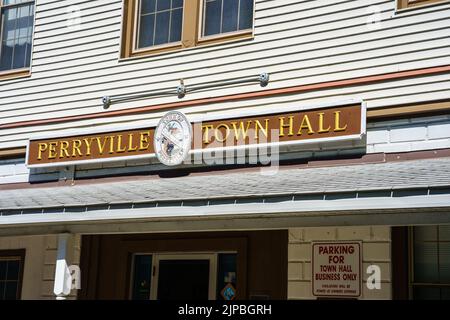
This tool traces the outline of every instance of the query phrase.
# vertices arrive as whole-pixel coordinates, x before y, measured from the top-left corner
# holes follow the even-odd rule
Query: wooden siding
[[[272,89],[439,66],[448,65],[450,60],[450,3],[397,14],[395,0],[317,0],[313,1],[295,0],[256,0],[255,38],[251,40],[199,47],[136,59],[119,60],[122,1],[100,0],[93,1],[77,0],[69,2],[81,9],[81,24],[79,29],[67,28],[67,7],[54,0],[36,0],[36,19],[31,78],[0,80],[0,124],[102,112],[101,96],[142,92],[159,89],[175,89],[182,77],[190,85],[243,76],[256,75],[263,71],[271,73],[271,81],[267,89]],[[450,73],[440,74],[399,80],[305,92],[297,94],[189,107],[183,110],[189,115],[210,112],[232,112],[237,109],[250,108],[257,110],[291,104],[301,105],[351,98],[361,98],[368,101],[369,108],[450,98]],[[76,128],[88,132],[92,126],[103,125],[106,130],[125,124],[155,122],[165,111],[151,113],[0,130],[0,149],[24,146],[30,136]],[[257,84],[243,84],[201,91],[186,95],[186,100],[265,90]],[[114,105],[110,108],[116,110],[179,101],[177,96],[146,99]],[[367,23],[372,15],[371,6],[377,6],[380,10],[381,23],[376,27],[369,27]]]

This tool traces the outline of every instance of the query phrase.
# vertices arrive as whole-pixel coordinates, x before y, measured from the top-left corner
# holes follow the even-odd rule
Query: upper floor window
[[[202,9],[203,17],[203,21],[202,36],[208,36],[251,29],[253,22],[253,0],[204,0]]]
[[[24,265],[24,257],[25,253],[24,250],[15,250],[13,251],[0,251],[0,300],[16,300],[20,299],[22,282],[22,278]]]
[[[121,57],[128,57],[164,51],[191,47],[208,43],[252,37],[253,33],[254,0],[124,0],[124,21]]]
[[[420,6],[430,4],[447,1],[448,0],[397,0],[398,2],[398,9],[402,9]]]
[[[139,3],[139,12],[137,34],[138,41],[137,46],[138,49],[182,41],[181,40],[183,13],[183,0],[141,0]]]
[[[34,15],[34,1],[24,0],[0,0],[0,8],[1,12],[0,21],[0,38],[1,42],[0,51],[0,74],[12,71],[28,71],[31,61],[31,52],[33,31]]]

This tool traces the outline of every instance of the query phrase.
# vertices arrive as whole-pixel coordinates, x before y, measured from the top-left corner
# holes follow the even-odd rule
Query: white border
[[[189,152],[190,155],[195,154],[212,152],[220,150],[226,151],[232,149],[238,150],[271,147],[276,145],[283,146],[288,146],[352,140],[361,140],[366,135],[367,103],[360,99],[348,99],[350,100],[310,105],[306,105],[302,107],[292,105],[278,108],[276,111],[267,109],[256,113],[248,110],[234,113],[230,116],[229,111],[225,111],[218,114],[210,113],[199,115],[187,116],[188,120],[192,123],[249,117],[256,117],[266,115],[298,111],[298,112],[342,106],[342,107],[355,104],[361,104],[361,130],[360,134],[345,136],[326,138],[321,138],[306,140],[301,140],[260,144],[214,148],[209,148],[193,150]],[[56,138],[61,139],[67,137],[73,137],[96,134],[135,130],[156,128],[157,124],[160,120],[154,120],[147,125],[117,127],[114,131],[101,129],[96,129],[82,134],[79,130],[73,129],[63,134],[51,134],[44,136],[38,136],[28,139],[26,153],[26,164],[27,168],[41,168],[60,167],[76,165],[99,163],[116,162],[143,159],[156,158],[156,153],[149,154],[86,160],[79,160],[63,162],[40,164],[36,164],[32,165],[28,163],[30,146],[31,141],[40,140],[46,140]],[[183,113],[180,111],[174,110],[169,112],[177,111]]]

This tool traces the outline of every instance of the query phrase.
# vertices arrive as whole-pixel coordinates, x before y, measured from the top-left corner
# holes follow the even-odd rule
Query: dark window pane
[[[16,40],[16,44],[14,49],[13,62],[13,69],[23,68],[25,66],[26,46],[26,42],[22,39],[18,39],[20,40]]]
[[[0,71],[9,70],[12,68],[13,45],[13,41],[6,41],[8,42],[3,42],[3,44],[1,50],[0,67]]]
[[[450,226],[441,225],[440,227],[439,225],[439,240],[442,241],[450,241]]]
[[[19,278],[20,261],[16,260],[11,260],[13,261],[9,261],[7,265],[7,273],[6,280],[18,280]]]
[[[206,36],[211,35],[218,34],[222,31],[220,30],[221,20],[221,11],[222,1],[220,0],[215,0],[211,1],[206,1],[205,16],[205,24],[204,35]]]
[[[171,31],[170,42],[177,42],[181,40],[182,28],[182,16],[183,12],[182,9],[177,9],[173,11],[172,10],[171,27]]]
[[[237,289],[236,285],[237,263],[237,254],[219,254],[218,257],[217,283],[217,293],[216,295],[218,300],[225,300],[221,293],[224,288],[230,284],[234,287],[235,291]]]
[[[17,299],[18,287],[18,282],[14,281],[12,282],[6,282],[5,285],[5,290],[4,299],[7,300],[15,300]]]
[[[16,35],[18,38],[27,37],[29,33],[29,19],[31,6],[23,6],[18,8],[18,16],[16,30],[17,28]]]
[[[253,22],[253,6],[254,0],[241,0],[240,7],[239,26],[239,30],[243,30],[252,28]]]
[[[141,17],[140,26],[139,41],[139,45],[138,43],[139,48],[148,47],[153,45],[154,25],[155,14],[151,14],[149,15],[143,16]]]
[[[419,227],[415,227],[414,230],[414,242],[434,241],[438,241],[437,234],[437,230],[438,230],[436,226],[423,226]]]
[[[153,13],[155,11],[156,5],[156,0],[141,0],[141,14]]]
[[[29,39],[28,43],[27,41],[26,50],[25,63],[24,67],[29,67],[31,62],[31,39]]]
[[[239,0],[226,0],[223,4],[222,33],[236,31],[238,27],[238,20],[237,18],[238,14]]]
[[[132,300],[149,300],[150,298],[151,279],[152,273],[152,256],[146,255],[136,255],[134,259],[134,274],[133,285]]]
[[[441,290],[441,299],[444,300],[450,300],[450,288],[448,287],[443,287]]]
[[[183,0],[172,0],[172,8],[182,8],[183,6]]]
[[[169,35],[169,22],[170,12],[166,11],[164,12],[157,13],[156,18],[156,24],[155,39],[154,44],[157,45],[168,43]]]
[[[438,266],[438,247],[436,242],[427,242],[417,243],[417,241],[414,245],[414,272],[415,282],[421,282],[426,283],[439,281]]]
[[[1,281],[6,279],[6,275],[7,261],[0,261],[0,283]],[[1,296],[1,292],[0,294]]]
[[[171,1],[169,0],[158,0],[157,3],[157,11],[167,10],[170,9],[171,5]]]
[[[0,282],[0,300],[4,300],[5,298],[4,299],[5,287],[5,282],[1,281]]]
[[[4,14],[2,15],[3,29],[3,40],[11,40],[15,38],[16,36],[16,32],[17,12],[17,8],[13,7],[15,8],[6,9],[4,10]]]
[[[440,298],[440,288],[426,287],[415,287],[414,290],[414,299],[417,300],[439,300]]]
[[[5,0],[3,1],[4,5],[17,4],[18,4],[29,1],[30,0]]]
[[[450,283],[450,242],[440,242],[439,247],[439,266],[440,282],[443,283]]]
[[[158,289],[158,300],[179,300],[203,301],[208,299],[209,281],[209,260],[161,260],[159,266]]]

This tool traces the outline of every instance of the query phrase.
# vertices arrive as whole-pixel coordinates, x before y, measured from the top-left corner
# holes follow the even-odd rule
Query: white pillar
[[[60,234],[58,237],[58,246],[57,253],[55,274],[54,287],[54,293],[56,297],[56,300],[65,300],[70,293],[72,288],[72,281],[67,261],[68,257],[68,245],[72,237],[72,234]]]

